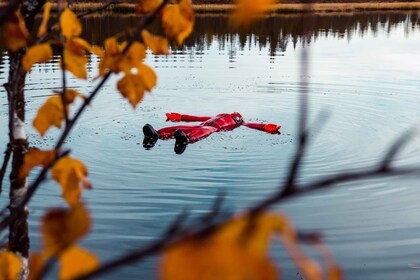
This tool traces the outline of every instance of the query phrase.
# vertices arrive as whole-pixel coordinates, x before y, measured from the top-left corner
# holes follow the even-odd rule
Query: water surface
[[[297,129],[301,48],[307,48],[309,55],[310,109],[312,142],[302,170],[301,182],[306,182],[337,172],[369,166],[381,159],[383,152],[395,138],[420,121],[420,86],[418,75],[420,68],[420,37],[418,13],[369,13],[312,16],[305,20],[311,24],[306,37],[302,37],[302,19],[296,16],[271,17],[253,26],[249,31],[237,33],[226,30],[227,19],[222,17],[198,17],[194,32],[183,49],[173,49],[170,57],[148,57],[146,62],[155,68],[159,78],[157,87],[135,111],[116,91],[116,76],[106,85],[77,126],[66,144],[73,154],[87,164],[94,189],[83,194],[94,219],[93,231],[82,244],[106,260],[143,245],[159,235],[168,223],[182,210],[187,208],[195,215],[208,212],[214,198],[221,190],[227,193],[225,207],[227,211],[245,209],[260,199],[273,193],[287,174],[287,169],[297,142]],[[420,265],[420,178],[378,179],[341,185],[331,190],[297,198],[274,209],[290,215],[297,229],[322,232],[328,245],[343,268],[347,279],[419,279],[420,271],[412,267]],[[173,153],[173,141],[160,141],[153,150],[143,150],[141,127],[147,122],[158,128],[168,125],[164,113],[172,111],[189,114],[206,115],[237,111],[248,121],[278,123],[282,125],[282,135],[270,135],[243,127],[230,132],[218,133],[188,147],[182,156]],[[35,66],[27,80],[27,124],[31,122],[38,108],[53,89],[60,88],[60,70],[56,64]],[[30,225],[32,250],[40,249],[38,222],[47,207],[62,205],[59,187],[49,180],[30,203]],[[84,37],[95,43],[138,22],[136,18],[108,16],[84,19]],[[140,265],[133,265],[101,279],[151,279],[156,273],[155,258]],[[396,161],[400,165],[420,163],[420,141],[416,137],[404,150]],[[86,94],[95,84],[97,57],[90,57],[88,82],[71,79],[68,84]],[[286,279],[302,279],[277,245],[271,253],[279,264]],[[7,140],[7,102],[5,94],[0,94],[0,145],[5,146]],[[51,147],[58,132],[53,128],[42,140],[30,126],[28,134],[31,144],[44,148]],[[8,62],[7,55],[3,53],[0,59],[0,81],[5,82]],[[319,113],[327,113],[329,118],[321,122],[314,121]]]

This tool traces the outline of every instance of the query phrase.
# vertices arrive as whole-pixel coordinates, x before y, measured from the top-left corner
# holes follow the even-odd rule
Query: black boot
[[[149,149],[153,148],[157,141],[159,137],[159,133],[149,124],[147,124],[143,126],[143,131],[144,135],[143,146],[144,148]]]
[[[188,144],[189,143],[188,138],[182,130],[179,129],[175,131],[175,137],[176,141],[175,143],[174,150],[176,154],[182,154],[185,150]]]

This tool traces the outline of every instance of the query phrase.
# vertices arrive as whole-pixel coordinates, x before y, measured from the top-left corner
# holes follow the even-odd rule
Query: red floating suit
[[[174,112],[166,113],[167,121],[180,122],[203,122],[198,125],[191,126],[189,125],[182,125],[163,128],[156,131],[149,125],[144,125],[143,130],[145,137],[143,144],[144,148],[149,148],[153,147],[157,140],[157,138],[162,139],[176,138],[175,152],[181,153],[185,150],[185,146],[189,143],[193,143],[208,136],[214,132],[223,131],[230,131],[242,125],[250,128],[267,132],[273,134],[278,134],[281,126],[269,123],[265,124],[261,123],[254,123],[244,122],[241,114],[235,112],[230,114],[222,113],[213,117],[205,116],[199,116],[185,115]],[[176,147],[184,145],[183,149],[178,148]]]

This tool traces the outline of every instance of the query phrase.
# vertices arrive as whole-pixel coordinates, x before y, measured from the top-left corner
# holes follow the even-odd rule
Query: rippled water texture
[[[170,57],[148,57],[147,63],[155,68],[159,78],[157,87],[135,111],[116,91],[116,76],[105,86],[72,134],[66,146],[88,165],[94,189],[83,193],[94,218],[93,231],[82,244],[105,260],[142,245],[159,235],[171,219],[183,209],[188,209],[194,214],[205,213],[212,204],[212,200],[221,190],[227,193],[225,210],[244,209],[259,199],[273,193],[285,175],[297,141],[296,128],[298,113],[300,55],[303,47],[308,49],[309,61],[311,145],[304,163],[301,180],[306,182],[336,172],[369,166],[381,159],[382,153],[395,138],[420,121],[420,34],[418,14],[393,13],[383,14],[309,16],[309,36],[304,39],[300,36],[302,30],[301,19],[296,16],[272,17],[253,26],[249,32],[233,33],[226,30],[226,17],[199,17],[193,34],[183,49],[173,49]],[[289,214],[298,229],[320,231],[344,270],[347,279],[420,279],[420,249],[420,178],[406,179],[379,179],[337,186],[332,190],[301,197],[278,206],[277,210]],[[201,115],[238,111],[248,120],[274,122],[282,125],[282,135],[270,135],[244,128],[216,134],[188,147],[182,156],[173,153],[173,141],[160,141],[153,150],[143,150],[141,127],[147,122],[158,128],[166,126],[164,113],[169,111]],[[56,63],[35,67],[27,80],[27,124],[31,123],[37,109],[53,89],[60,87],[60,71]],[[46,207],[62,205],[58,186],[49,180],[30,203],[30,225],[32,250],[40,248],[38,221]],[[136,18],[108,16],[84,19],[85,38],[97,43],[106,37],[136,24]],[[141,265],[133,265],[101,279],[150,279],[156,272],[154,258]],[[396,164],[403,165],[420,162],[420,141],[417,136],[404,150]],[[90,57],[88,83],[70,79],[69,85],[87,94],[95,83],[97,58]],[[286,279],[301,279],[278,246],[271,252],[279,264]],[[2,91],[0,98],[0,145],[5,146],[7,139],[7,95]],[[30,144],[50,148],[58,130],[52,129],[43,140],[29,127]],[[0,82],[5,82],[8,60],[4,52],[0,62]],[[318,114],[330,116],[315,123]]]

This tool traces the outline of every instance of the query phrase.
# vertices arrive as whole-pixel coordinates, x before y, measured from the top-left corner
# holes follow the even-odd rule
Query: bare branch
[[[11,143],[9,143],[8,142],[7,147],[4,153],[4,157],[2,166],[0,172],[0,194],[1,196],[2,189],[2,185],[4,177],[8,164],[9,161],[11,156],[12,150]]]
[[[116,0],[111,0],[104,4],[99,7],[92,9],[86,11],[82,13],[77,15],[77,16],[79,19],[91,14],[104,10],[110,6],[116,4],[120,4],[120,2]]]
[[[27,204],[38,188],[41,183],[45,180],[47,173],[57,161],[63,157],[67,156],[70,152],[70,150],[68,150],[61,153],[57,154],[55,159],[46,166],[41,171],[34,182],[29,186],[27,191],[24,197],[17,207],[15,208],[22,208]],[[0,222],[0,231],[4,230],[8,225],[8,224],[16,218],[15,215],[6,215],[8,208],[7,206],[0,211],[0,217],[4,217]]]
[[[383,169],[387,169],[389,168],[392,161],[395,157],[400,151],[412,138],[417,131],[416,128],[413,127],[407,131],[400,136],[398,138],[390,148],[383,160],[381,164],[381,168]]]
[[[65,119],[65,126],[67,127],[69,123],[69,119],[67,109],[66,90],[67,90],[66,81],[66,68],[64,54],[63,45],[60,46],[60,51],[62,74],[62,90],[60,94],[63,107],[63,112]],[[64,42],[62,38],[62,43]]]
[[[92,92],[84,101],[77,111],[74,117],[68,121],[68,125],[64,129],[54,148],[57,152],[61,148],[65,141],[75,124],[77,122],[87,106],[90,104],[99,91],[112,74],[111,72],[108,72],[102,79]],[[153,13],[149,14],[144,20],[138,27],[133,35],[123,50],[122,54],[126,53],[144,28],[150,24],[160,12],[163,8],[170,0],[164,0],[156,9]],[[30,200],[43,180],[45,179],[47,172],[51,169],[54,163],[59,159],[57,155],[56,159],[47,166],[41,170],[33,184],[29,187],[27,192],[19,207],[24,207]],[[4,208],[0,213],[4,218],[0,221],[0,231],[5,229],[7,226],[15,217],[11,216],[4,217],[5,213],[6,215],[7,208]],[[63,155],[62,153],[60,159]]]

